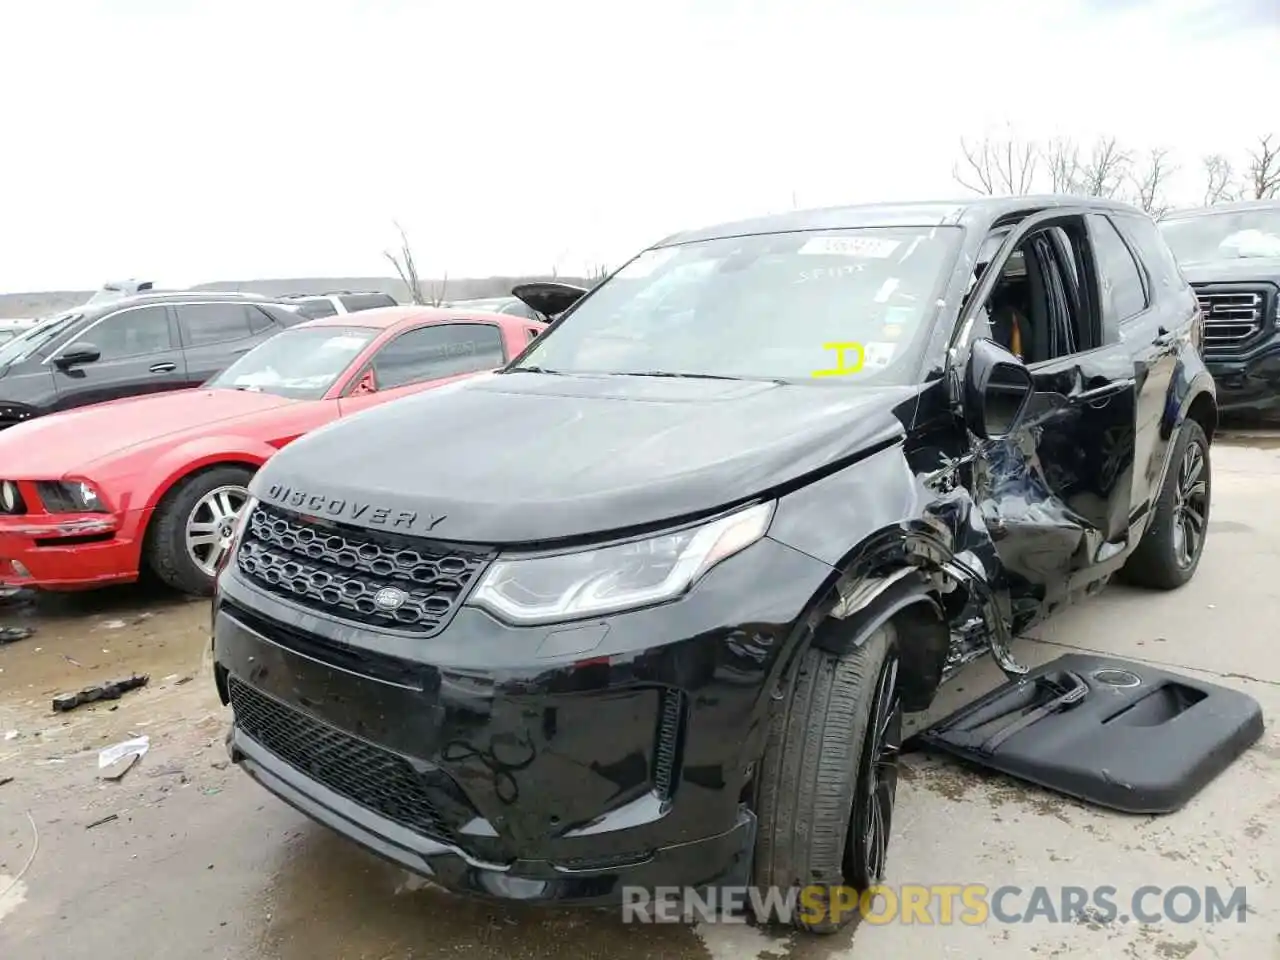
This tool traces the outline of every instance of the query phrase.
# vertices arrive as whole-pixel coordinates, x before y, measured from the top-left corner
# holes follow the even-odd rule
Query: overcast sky
[[[1116,134],[1132,148],[1170,147],[1182,165],[1173,200],[1194,202],[1200,196],[1199,156],[1216,150],[1239,155],[1269,124],[1280,129],[1280,1],[1257,0],[1056,0],[1049,4],[987,0],[647,0],[643,3],[391,0],[51,0],[6,4],[0,22],[0,291],[82,288],[133,275],[172,285],[219,279],[386,274],[396,218],[409,230],[422,274],[481,275],[613,264],[674,230],[793,206],[964,195],[950,175],[961,134],[976,137],[1009,123],[1020,136]]]

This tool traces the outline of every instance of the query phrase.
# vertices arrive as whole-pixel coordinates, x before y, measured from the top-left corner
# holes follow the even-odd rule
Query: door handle
[[[163,373],[174,372],[177,368],[175,363],[171,362],[160,362],[153,365],[149,368],[150,372],[158,374]]]

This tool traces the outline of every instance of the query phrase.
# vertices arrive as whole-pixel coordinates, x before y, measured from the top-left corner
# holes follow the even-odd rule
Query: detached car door
[[[1127,543],[1134,493],[1137,411],[1135,354],[1103,310],[1103,297],[1111,294],[1099,281],[1085,212],[1057,211],[1030,216],[1008,235],[974,295],[983,303],[979,316],[989,316],[1000,287],[1017,306],[1024,357],[1036,387],[1024,424],[1010,438],[984,444],[977,452],[974,493],[1006,570],[1012,575],[1011,596],[1015,602],[1015,630],[1036,619],[1064,594],[1110,572]]]
[[[348,384],[339,402],[343,416],[400,396],[417,392],[440,380],[499,367],[508,359],[501,328],[495,324],[478,321],[461,321],[426,325],[402,332],[382,346]]]
[[[57,397],[55,409],[60,410],[137,395],[169,391],[185,386],[183,358],[168,307],[159,303],[128,307],[105,316],[62,343],[46,361],[52,370]],[[75,355],[86,350],[97,353],[97,359],[75,360]]]
[[[175,307],[186,365],[186,385],[197,388],[227,367],[242,355],[281,329],[272,317],[254,305],[236,302],[204,302],[200,303],[179,303]]]

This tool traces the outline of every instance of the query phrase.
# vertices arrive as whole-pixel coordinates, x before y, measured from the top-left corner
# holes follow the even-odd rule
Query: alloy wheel
[[[232,543],[237,519],[249,496],[246,488],[235,485],[226,485],[211,490],[198,501],[189,516],[186,526],[185,539],[188,556],[198,569],[209,577],[214,577],[223,558]]]
[[[902,743],[903,710],[898,688],[899,659],[892,652],[882,668],[875,690],[861,770],[857,783],[858,796],[855,800],[846,853],[846,873],[849,879],[870,888],[884,880],[898,777],[898,760]]]
[[[1209,490],[1206,475],[1206,459],[1204,450],[1198,442],[1192,441],[1185,449],[1177,474],[1172,516],[1174,557],[1179,569],[1187,570],[1197,561],[1204,544],[1207,522]]]

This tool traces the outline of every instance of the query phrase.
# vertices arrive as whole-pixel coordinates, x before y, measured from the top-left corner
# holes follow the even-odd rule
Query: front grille
[[[493,553],[386,532],[376,532],[288,514],[260,504],[251,514],[237,558],[240,570],[251,580],[271,592],[311,607],[358,622],[431,635],[443,627],[489,562]],[[393,602],[379,602],[381,594]]]
[[[336,793],[419,834],[443,840],[451,838],[428,792],[426,781],[405,758],[347,734],[286,705],[231,676],[228,690],[236,724],[244,733],[280,759]]]
[[[1230,352],[1245,346],[1262,333],[1274,296],[1274,291],[1263,285],[1214,284],[1195,288],[1204,318],[1204,341],[1206,353]]]

